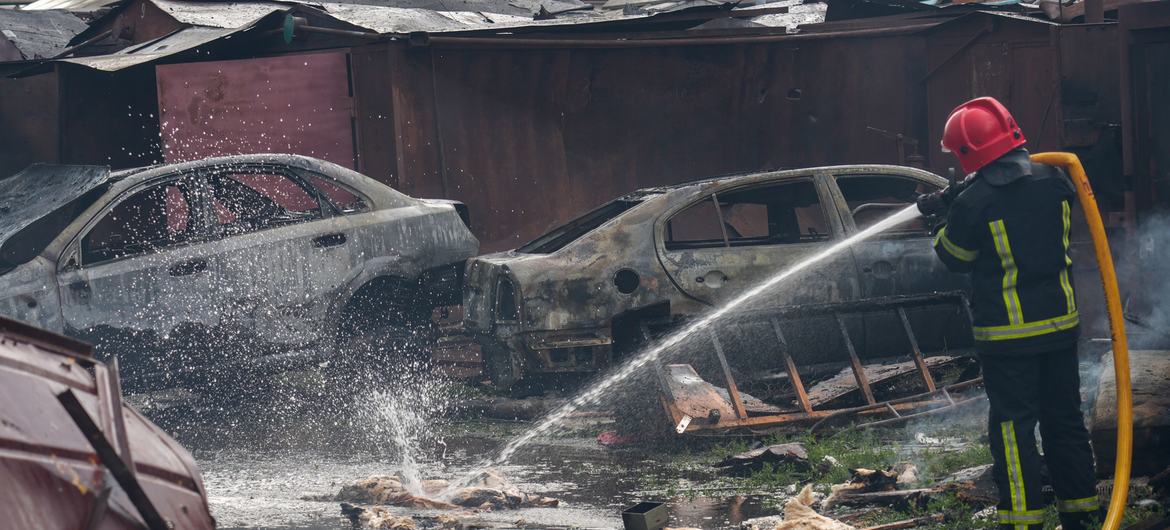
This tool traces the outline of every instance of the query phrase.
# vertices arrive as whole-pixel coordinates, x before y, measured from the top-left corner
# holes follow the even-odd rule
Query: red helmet
[[[965,174],[975,172],[1012,150],[1024,144],[1026,140],[1016,121],[1002,104],[992,97],[980,97],[961,104],[952,111],[946,123],[941,143],[944,151],[955,153]]]

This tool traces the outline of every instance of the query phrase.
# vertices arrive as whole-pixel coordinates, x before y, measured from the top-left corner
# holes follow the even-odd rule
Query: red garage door
[[[354,168],[353,107],[346,53],[330,52],[242,60],[160,65],[156,70],[164,157],[168,163],[220,155],[273,152],[308,155]]]

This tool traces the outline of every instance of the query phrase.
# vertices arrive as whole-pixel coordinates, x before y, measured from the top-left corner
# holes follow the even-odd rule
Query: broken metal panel
[[[148,0],[180,23],[188,25],[227,29],[233,29],[245,27],[274,12],[287,10],[287,6],[274,2],[234,2],[207,4],[200,2],[165,0]]]
[[[0,319],[4,341],[0,346],[0,442],[6,449],[0,461],[0,504],[9,523],[20,528],[84,528],[90,514],[105,512],[100,528],[131,529],[141,527],[141,520],[124,491],[116,485],[98,462],[91,446],[55,398],[62,388],[73,390],[89,416],[97,420],[108,439],[117,441],[125,457],[134,459],[136,478],[157,510],[174,528],[214,529],[200,476],[191,455],[157,427],[129,407],[117,405],[118,401],[95,382],[95,374],[106,370],[88,356],[87,349],[64,337],[59,338],[6,319]],[[94,501],[108,502],[107,510],[95,509]],[[120,416],[120,421],[102,414],[103,409]]]
[[[112,54],[64,59],[63,61],[99,70],[112,72],[151,62],[170,55],[193,49],[199,46],[204,45],[236,32],[235,30],[212,28],[185,28],[167,36],[144,44],[131,46]]]
[[[63,11],[33,11],[10,9],[0,9],[0,44],[7,42],[20,55],[13,57],[4,55],[5,46],[0,46],[0,61],[37,60],[53,58],[66,49],[71,39],[86,28],[86,23],[71,13]]]

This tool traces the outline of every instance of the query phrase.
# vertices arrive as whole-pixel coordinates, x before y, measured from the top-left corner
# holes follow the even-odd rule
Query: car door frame
[[[947,186],[947,181],[942,177],[921,169],[899,166],[876,165],[868,166],[861,165],[857,166],[837,166],[824,168],[825,183],[832,196],[832,200],[847,237],[852,237],[861,231],[857,226],[847,202],[837,183],[837,178],[852,176],[899,177],[929,184],[941,189]],[[872,275],[873,272],[859,257],[855,257],[859,291],[859,298],[868,298],[870,281],[867,275]],[[876,234],[871,241],[881,241],[884,237],[880,234]],[[932,235],[926,234],[923,239],[932,239]],[[903,235],[899,240],[910,239]]]
[[[176,249],[205,244],[210,240],[208,211],[205,199],[206,191],[204,184],[189,170],[174,170],[139,178],[130,177],[134,182],[119,189],[118,182],[74,221],[66,231],[72,234],[62,246],[53,266],[57,285],[62,325],[64,330],[83,331],[74,328],[68,317],[67,310],[68,300],[64,291],[78,289],[91,290],[91,279],[86,269],[126,260],[141,259],[164,252],[169,252]],[[194,210],[192,217],[197,223],[197,236],[182,244],[166,248],[162,250],[108,260],[91,265],[86,265],[81,247],[83,241],[100,221],[122,202],[152,187],[184,179],[191,179],[195,187],[192,201],[188,198],[188,208]]]
[[[334,246],[346,246],[347,251],[352,252],[352,226],[347,216],[328,196],[325,192],[309,180],[308,175],[313,174],[334,182],[344,190],[353,193],[367,204],[370,209],[374,209],[374,202],[365,192],[316,168],[280,161],[242,161],[234,163],[207,165],[193,169],[207,188],[209,224],[209,241],[214,244],[230,239],[277,230],[295,230],[301,225],[329,222],[342,234],[341,243],[324,245],[317,250],[327,251]],[[228,175],[247,172],[270,173],[290,179],[317,202],[320,212],[319,218],[225,236],[221,232],[214,205],[212,187],[209,179],[217,175]],[[254,322],[261,327],[252,329],[262,341],[278,335],[302,336],[315,333],[320,340],[334,325],[333,310],[321,312],[320,318],[310,314],[291,316],[287,319],[290,327],[277,334],[261,332],[263,322]],[[341,293],[351,278],[361,272],[350,271],[346,277],[337,279],[339,285],[331,288]],[[332,308],[336,307],[339,298],[323,302]],[[290,345],[271,340],[270,345],[282,348]],[[220,260],[225,268],[228,262],[225,258]],[[291,306],[280,306],[284,309],[298,309]],[[306,325],[313,327],[315,331],[307,331]],[[308,345],[306,341],[293,347]],[[316,237],[321,238],[334,234],[324,234]],[[228,301],[231,306],[235,301]]]
[[[678,200],[658,214],[653,224],[655,250],[659,262],[667,276],[677,289],[690,299],[707,306],[714,306],[712,302],[701,297],[679,284],[678,279],[671,272],[672,265],[666,257],[669,251],[666,247],[666,224],[675,215],[705,200],[711,200],[712,195],[736,191],[744,188],[808,180],[812,182],[826,219],[830,226],[829,240],[825,244],[832,244],[846,237],[844,226],[826,181],[832,178],[818,168],[756,174],[738,178],[732,177],[706,185],[691,193],[684,199]]]
[[[925,170],[902,166],[878,165],[825,167],[827,179],[840,217],[849,235],[855,235],[861,231],[857,226],[843,193],[837,183],[838,177],[865,176],[905,178],[934,186],[941,190],[949,184],[945,178]],[[872,265],[858,252],[866,250],[866,245],[879,245],[884,241],[896,241],[900,245],[912,244],[912,240],[921,240],[925,246],[921,259],[931,262],[932,269],[942,274],[946,274],[944,267],[935,257],[933,249],[933,237],[929,232],[921,236],[898,235],[883,237],[878,235],[851,250],[854,255],[861,298],[919,293],[928,291],[894,289],[891,293],[874,293],[877,280]],[[867,314],[865,318],[862,353],[863,357],[878,357],[892,352],[887,351],[900,335],[888,333],[884,330],[901,328],[902,324],[897,315],[891,314]],[[933,329],[924,329],[919,326],[914,329],[921,346],[926,346],[936,342],[932,337]],[[897,282],[901,263],[893,265],[890,275]],[[963,277],[956,277],[956,289],[964,288]],[[912,310],[908,315],[911,322],[918,320]],[[906,256],[906,252],[898,252],[899,257]],[[928,327],[933,327],[934,322],[928,322]],[[927,218],[928,223],[934,220]]]

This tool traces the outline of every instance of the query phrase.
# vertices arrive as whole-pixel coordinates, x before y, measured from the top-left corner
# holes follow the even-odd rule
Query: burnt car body
[[[619,198],[515,250],[482,256],[468,261],[464,292],[465,324],[481,342],[486,368],[496,384],[507,387],[528,376],[592,372],[631,349],[646,337],[642,327],[664,329],[728,301],[764,279],[914,202],[916,195],[945,187],[947,180],[926,171],[902,166],[858,165],[780,171],[720,177],[668,187],[644,189]],[[860,244],[808,272],[760,302],[763,307],[851,301],[882,296],[964,289],[964,278],[948,273],[933,254],[930,220],[920,218]],[[789,340],[806,343],[794,356],[798,361],[815,362],[822,352],[843,347],[832,339],[840,335],[835,322],[797,324],[789,333]],[[901,329],[900,323],[883,321],[884,317],[854,316],[846,321],[863,354],[875,355],[891,346],[883,343],[883,329]],[[922,338],[924,349],[947,341],[948,324],[939,322],[937,336]]]
[[[450,201],[414,199],[342,166],[302,156],[265,154],[233,156],[114,172],[94,166],[35,166],[0,182],[0,209],[7,210],[0,226],[0,314],[95,343],[101,355],[121,353],[126,382],[154,385],[215,367],[225,377],[245,368],[282,370],[325,360],[341,349],[337,342],[389,333],[429,320],[431,305],[457,304],[463,261],[477,253],[478,242],[470,232],[464,205]]]

